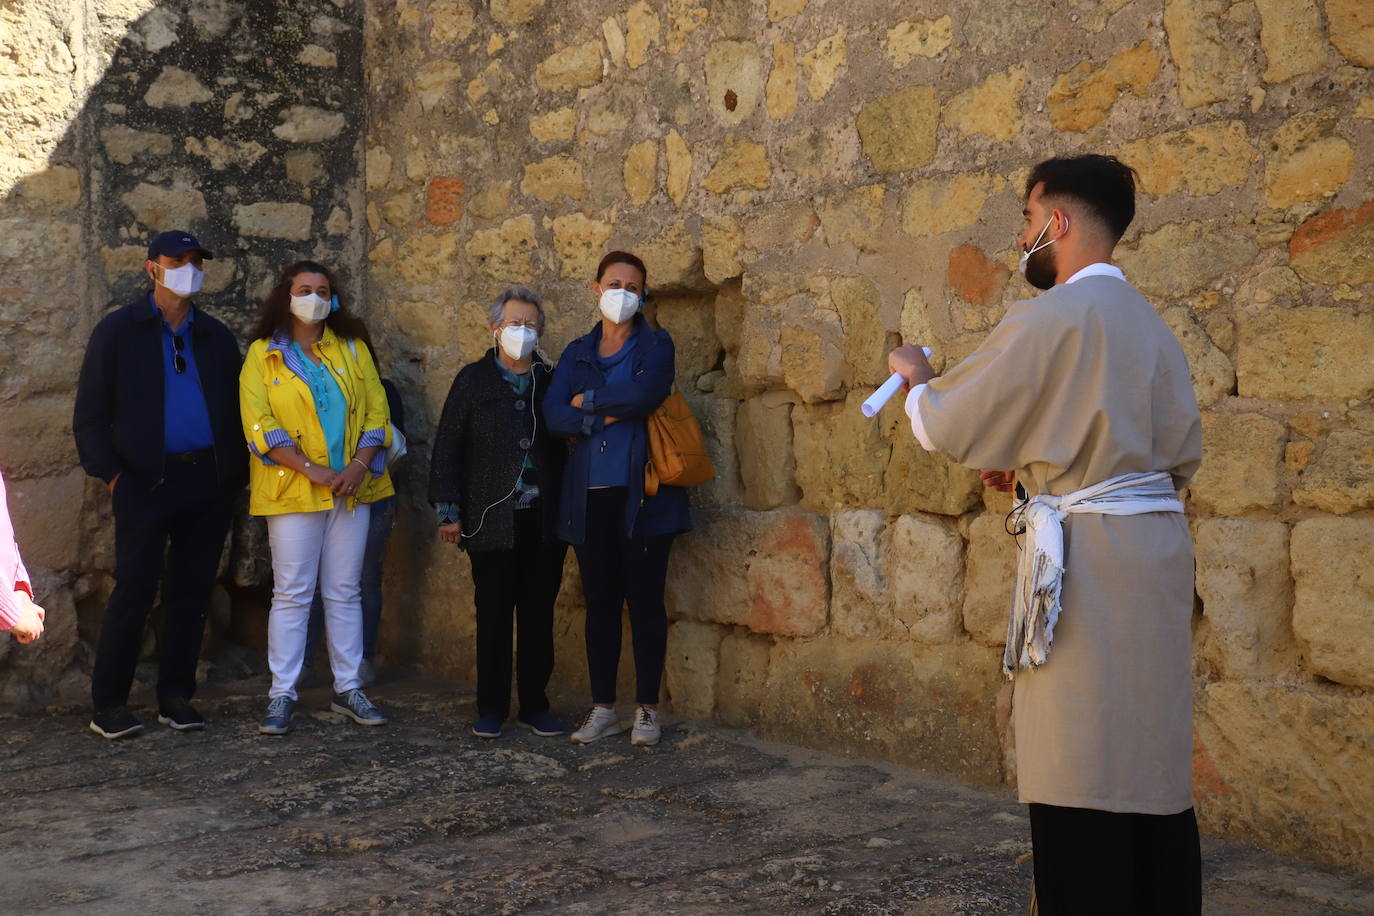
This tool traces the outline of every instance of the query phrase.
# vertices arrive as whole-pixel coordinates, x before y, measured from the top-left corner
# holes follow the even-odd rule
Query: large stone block
[[[58,475],[21,479],[7,480],[8,504],[16,540],[25,563],[31,568],[44,567],[51,570],[64,570],[76,567],[80,561],[79,539],[86,487],[84,470],[77,468]]]
[[[876,428],[881,423],[883,440],[890,451],[883,476],[883,495],[879,503],[890,512],[909,514],[921,512],[957,516],[977,506],[981,499],[982,488],[977,471],[959,466],[940,454],[926,451],[915,438],[908,418],[900,406],[890,405],[877,419],[863,421]],[[881,452],[866,451],[856,461],[883,461]],[[859,402],[866,395],[860,394],[854,396]]]
[[[1322,111],[1299,115],[1284,123],[1274,134],[1266,161],[1264,190],[1266,201],[1271,207],[1282,208],[1309,201],[1332,197],[1349,178],[1354,166],[1355,150],[1345,138],[1332,134],[1338,122],[1338,109],[1329,108]]]
[[[1013,66],[1004,71],[990,75],[979,85],[957,94],[944,107],[944,122],[963,136],[983,135],[998,141],[1008,141],[1020,135],[1023,125],[1020,98],[1028,83],[1028,70],[1021,66]]]
[[[782,378],[786,386],[798,394],[807,403],[830,401],[842,396],[846,371],[844,353],[844,329],[839,315],[833,309],[798,306],[785,310],[780,336]]]
[[[715,719],[728,726],[745,727],[756,724],[760,718],[767,687],[769,657],[772,644],[770,640],[739,631],[726,632],[720,642],[715,697]]]
[[[1350,62],[1366,68],[1374,67],[1374,9],[1364,0],[1326,0],[1325,7],[1331,41]]]
[[[213,100],[213,95],[195,74],[174,66],[165,66],[151,84],[144,96],[144,102],[151,107],[161,109],[181,109]]]
[[[1238,515],[1250,509],[1277,506],[1280,497],[1279,470],[1286,433],[1283,423],[1259,414],[1224,414],[1204,412],[1202,416],[1204,459],[1188,490],[1193,503],[1216,515]]]
[[[719,194],[735,188],[747,188],[766,189],[771,181],[771,170],[766,147],[743,136],[731,134],[725,138],[724,149],[711,170],[700,184],[704,189]]]
[[[295,105],[281,111],[278,116],[280,123],[271,130],[275,137],[291,143],[313,143],[326,141],[338,136],[342,131],[347,122],[347,117],[341,112],[326,110],[311,106]]]
[[[883,205],[886,189],[884,185],[869,185],[851,189],[839,196],[827,198],[819,216],[828,246],[835,247],[851,245],[861,251],[874,252],[878,250],[885,213]]]
[[[1222,681],[1204,686],[1195,703],[1194,792],[1199,819],[1205,832],[1249,841],[1258,836],[1276,852],[1366,868],[1374,855],[1374,782],[1367,778],[1370,760],[1374,758],[1374,697],[1309,687],[1257,682]]]
[[[536,247],[534,218],[527,214],[504,220],[500,227],[475,231],[465,246],[465,250],[474,268],[494,280],[507,283],[527,282],[532,275],[530,254]]]
[[[924,515],[902,515],[893,520],[886,558],[887,580],[891,584],[892,620],[911,638],[919,642],[932,644],[952,642],[962,637],[961,612],[964,581],[964,543],[952,521]]]
[[[928,165],[934,158],[936,146],[936,132],[942,108],[933,88],[928,86],[910,86],[893,92],[868,99],[863,105],[857,118],[857,128],[861,139],[863,152],[878,174],[889,174]]]
[[[552,202],[565,195],[573,200],[581,200],[585,189],[585,185],[581,163],[570,155],[560,154],[524,166],[521,192],[547,202]]]
[[[737,415],[736,436],[744,506],[757,509],[768,509],[797,502],[798,497],[791,418],[793,407],[791,401],[770,393],[748,399],[741,404]]]
[[[718,41],[711,46],[706,55],[705,62],[707,90],[710,108],[715,117],[723,123],[732,126],[740,124],[755,112],[763,87],[763,66],[758,46],[751,41]]]
[[[831,590],[831,631],[844,636],[879,638],[897,634],[898,628],[892,618],[893,599],[888,581],[886,557],[890,540],[886,514],[881,509],[835,511],[831,517],[831,545],[830,568]]]
[[[638,68],[649,60],[649,49],[661,42],[661,23],[659,17],[645,0],[640,0],[626,11],[626,45],[625,60],[631,69]]]
[[[802,505],[822,510],[887,506],[883,491],[883,479],[888,450],[883,441],[881,426],[863,416],[859,408],[867,394],[853,392],[843,402],[796,406],[793,412],[797,481],[802,491]]]
[[[1280,676],[1290,673],[1296,660],[1291,617],[1293,590],[1289,567],[1289,527],[1281,521],[1254,519],[1210,519],[1199,522],[1196,531],[1196,587],[1203,604],[1203,627],[1198,651],[1222,677],[1242,679]]]
[[[984,784],[999,784],[1002,778],[1001,755],[996,726],[996,699],[1001,682],[996,652],[967,642],[926,648],[903,641],[832,638],[777,641],[770,655],[762,729],[770,736],[838,747],[945,774],[952,774]]]
[[[676,129],[671,129],[665,137],[664,146],[664,153],[666,165],[666,190],[676,206],[680,206],[690,186],[692,171],[692,155],[686,143]]]
[[[884,53],[889,62],[898,69],[905,67],[918,57],[933,58],[944,52],[953,42],[952,19],[948,14],[935,19],[903,21],[887,30],[883,45]]]
[[[665,677],[668,694],[675,714],[685,718],[710,719],[716,704],[716,687],[723,630],[715,625],[686,620],[672,622],[669,628],[665,666]]]
[[[975,172],[915,180],[904,189],[902,195],[902,230],[912,236],[918,238],[934,236],[976,224],[989,197],[1001,191],[1006,183],[1003,177],[990,172]]]
[[[453,177],[438,177],[431,180],[426,189],[426,200],[425,219],[432,225],[448,225],[462,218],[465,187],[462,179]]]
[[[1115,53],[1099,68],[1091,61],[1084,61],[1059,77],[1051,88],[1047,101],[1052,127],[1062,131],[1081,131],[1095,126],[1105,120],[1120,95],[1128,90],[1138,97],[1144,97],[1159,73],[1160,63],[1158,55],[1148,40]]]
[[[194,221],[207,219],[206,200],[200,191],[184,187],[165,188],[141,182],[133,189],[119,198],[133,214],[136,220],[151,231],[163,231],[163,227],[175,225],[187,226]]]
[[[308,205],[288,202],[262,202],[251,204],[234,206],[232,218],[235,228],[243,235],[299,241],[309,240],[312,234],[311,229],[314,212]]]
[[[980,515],[969,526],[969,543],[965,566],[964,595],[962,611],[964,628],[979,644],[999,648],[1005,645],[1011,596],[1015,579],[1018,556],[1018,543],[1006,530],[1006,519],[1003,513],[992,512]]]
[[[777,248],[794,246],[812,237],[819,221],[810,203],[805,200],[788,200],[756,207],[741,216],[742,245],[755,252],[762,252]]]
[[[491,16],[495,22],[505,25],[520,25],[532,21],[544,6],[546,0],[491,0],[490,7]]]
[[[1261,21],[1260,42],[1264,53],[1266,65],[1263,76],[1267,82],[1275,83],[1318,70],[1326,61],[1327,53],[1317,4],[1308,0],[1255,0]]]
[[[1369,664],[1374,655],[1374,536],[1374,521],[1366,518],[1314,518],[1298,522],[1293,529],[1291,543],[1295,598],[1293,609],[1293,628],[1309,667],[1315,673],[1343,684],[1374,689],[1374,668]]]
[[[1358,208],[1328,210],[1306,221],[1293,235],[1289,243],[1289,251],[1292,267],[1302,278],[1310,282],[1328,284],[1345,283],[1353,285],[1374,282],[1374,199]]]
[[[776,40],[773,45],[773,59],[765,89],[765,103],[770,119],[781,120],[795,112],[797,105],[797,89],[799,74],[795,51],[795,44]]]
[[[736,435],[736,418],[739,402],[731,398],[695,394],[688,396],[688,401],[705,437],[708,453],[716,472],[715,478],[691,490],[692,505],[696,507],[717,506],[734,506],[740,503],[741,492]]]
[[[821,630],[827,622],[829,599],[829,527],[824,517],[797,511],[758,512],[741,509],[706,509],[695,513],[695,531],[676,540],[667,586],[667,605],[674,618],[747,626],[753,632],[792,636],[811,635]]]
[[[29,394],[6,404],[4,408],[3,434],[0,438],[0,465],[9,480],[24,476],[38,476],[73,467],[78,462],[71,427],[73,399],[70,393],[53,395]]]
[[[1199,405],[1205,408],[1215,403],[1218,399],[1231,393],[1235,385],[1235,370],[1227,357],[1192,319],[1187,310],[1180,306],[1164,312],[1163,318],[1178,339],[1189,363],[1191,381]]]
[[[651,288],[659,292],[683,290],[700,291],[708,286],[704,282],[702,249],[700,241],[691,234],[681,221],[674,222],[663,232],[637,247],[636,251],[643,259],[650,272]]]
[[[560,275],[565,278],[592,281],[597,265],[613,230],[610,223],[575,212],[555,217],[552,222],[554,246],[560,260]]]
[[[1245,184],[1255,152],[1243,121],[1232,120],[1211,123],[1165,133],[1127,143],[1119,154],[1122,159],[1137,170],[1140,188],[1150,194],[1165,195],[1182,193],[1188,196],[1205,197]]]
[[[1238,316],[1236,366],[1239,394],[1243,397],[1336,400],[1369,397],[1374,391],[1374,316],[1325,307],[1271,308],[1253,315],[1242,311]]]
[[[590,41],[565,48],[548,57],[537,66],[535,74],[536,82],[540,88],[550,91],[569,91],[595,85],[601,81],[603,74],[602,43],[598,38]]]
[[[1226,0],[1165,0],[1163,21],[1173,59],[1179,70],[1178,92],[1184,106],[1192,108],[1245,95],[1251,67],[1249,47],[1230,33],[1233,27],[1224,19],[1230,5]]]
[[[658,146],[656,140],[648,139],[633,145],[626,153],[623,170],[623,176],[626,193],[631,203],[637,207],[646,205],[657,189]]]
[[[416,288],[432,287],[456,276],[460,265],[457,233],[446,231],[437,231],[412,236],[403,246],[398,260],[397,273],[404,281]]]
[[[844,67],[848,59],[846,38],[848,30],[842,23],[836,32],[818,41],[814,48],[801,57],[801,66],[807,77],[807,86],[808,94],[812,101],[819,101],[827,95],[835,83],[839,70]]]
[[[881,294],[872,280],[861,276],[835,276],[829,278],[826,287],[826,297],[822,301],[839,315],[843,331],[843,351],[847,368],[846,379],[851,386],[880,386],[888,377],[886,355],[897,344],[895,323],[900,317],[894,312],[885,315]]]
[[[1374,433],[1361,430],[1334,430],[1328,436],[1313,461],[1304,468],[1293,492],[1293,501],[1300,505],[1340,514],[1374,506]]]
[[[100,129],[100,137],[107,156],[115,162],[125,165],[132,164],[136,157],[144,156],[155,157],[171,155],[172,149],[172,137],[165,134],[138,130],[121,125],[110,125]]]

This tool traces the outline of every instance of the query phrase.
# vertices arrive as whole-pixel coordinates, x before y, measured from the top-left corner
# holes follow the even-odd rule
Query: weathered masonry
[[[91,633],[112,582],[108,498],[76,468],[68,421],[80,344],[104,308],[132,295],[149,233],[185,224],[219,250],[204,304],[242,330],[277,265],[306,254],[339,264],[408,403],[414,451],[390,562],[387,655],[444,676],[472,674],[472,620],[465,559],[437,542],[423,497],[426,444],[453,373],[486,349],[485,303],[503,284],[530,283],[551,303],[550,355],[594,322],[588,275],[606,245],[630,246],[648,260],[655,316],[677,339],[680,383],[710,434],[721,477],[695,493],[697,531],[679,541],[672,574],[669,692],[676,711],[990,783],[1013,780],[1009,690],[997,673],[1013,544],[1002,532],[1005,499],[981,492],[975,475],[921,452],[895,409],[865,421],[856,405],[883,376],[885,348],[898,339],[927,341],[944,362],[968,352],[1026,288],[1014,272],[1022,180],[1033,161],[1066,150],[1111,151],[1138,168],[1143,195],[1119,261],[1183,341],[1205,417],[1206,460],[1188,499],[1197,545],[1195,795],[1206,828],[1288,852],[1374,869],[1374,343],[1374,7],[1364,0],[1101,0],[898,4],[879,0],[213,0],[18,0],[0,7],[0,195],[0,453],[26,554],[53,609],[50,634],[36,652],[0,645],[0,688],[8,701],[83,694]],[[242,523],[227,561],[214,632],[262,639],[257,596],[268,577],[258,525]],[[560,611],[559,682],[576,696],[585,685],[577,577],[571,560]]]

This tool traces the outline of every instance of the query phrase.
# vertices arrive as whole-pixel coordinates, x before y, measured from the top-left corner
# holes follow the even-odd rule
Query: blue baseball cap
[[[160,255],[172,257],[178,256],[188,251],[199,251],[204,259],[213,259],[212,253],[205,249],[193,235],[186,231],[177,230],[160,233],[150,243],[148,249],[148,260],[155,260]]]

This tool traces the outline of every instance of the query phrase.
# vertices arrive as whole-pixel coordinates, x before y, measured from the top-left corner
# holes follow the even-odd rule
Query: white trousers
[[[368,531],[370,506],[361,504],[351,511],[339,505],[329,510],[268,516],[268,528],[274,583],[268,630],[268,658],[273,680],[269,696],[297,699],[296,684],[302,672],[311,604],[318,579],[324,607],[325,634],[336,694],[360,687],[359,669],[363,654],[363,630],[360,581]]]

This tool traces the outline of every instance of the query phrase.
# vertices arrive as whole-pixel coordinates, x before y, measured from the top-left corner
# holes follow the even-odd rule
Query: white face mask
[[[200,291],[203,285],[203,271],[190,262],[177,268],[162,268],[162,278],[156,282],[178,296],[185,297],[192,295]]]
[[[602,314],[615,324],[621,324],[631,319],[638,310],[640,303],[640,297],[628,290],[616,288],[611,288],[603,291],[599,301],[599,307]]]
[[[1022,253],[1019,260],[1018,269],[1021,274],[1025,275],[1029,258],[1035,252],[1053,243],[1056,239],[1051,239],[1041,244],[1041,240],[1053,219],[1053,215],[1051,215],[1030,249]]]
[[[317,323],[325,319],[331,311],[331,301],[313,293],[303,296],[292,295],[290,301],[290,312],[302,321],[311,324]]]
[[[538,340],[538,335],[534,328],[514,326],[509,326],[502,329],[499,334],[499,342],[502,350],[510,359],[518,361],[526,358],[533,352]]]

